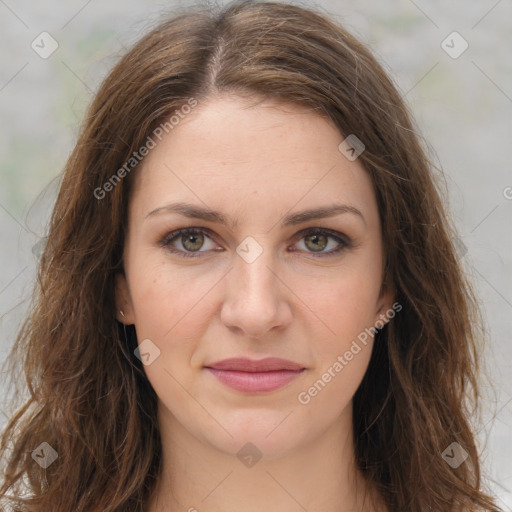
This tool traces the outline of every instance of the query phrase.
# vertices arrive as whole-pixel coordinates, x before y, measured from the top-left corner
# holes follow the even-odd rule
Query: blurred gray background
[[[495,494],[504,510],[512,511],[512,345],[510,338],[512,323],[512,180],[510,151],[512,143],[512,0],[451,1],[447,2],[419,0],[355,1],[319,0],[314,4],[342,23],[371,48],[402,92],[446,179],[449,207],[460,233],[459,244],[464,264],[476,287],[484,311],[489,337],[485,359],[495,390],[483,388],[488,395],[478,435],[487,487]],[[99,84],[127,46],[138,39],[164,13],[188,2],[128,0],[39,0],[0,0],[0,236],[2,240],[0,274],[0,358],[5,359],[27,308],[35,276],[38,240],[44,235],[63,167],[75,141],[80,120]],[[4,398],[0,423],[4,423],[10,409]],[[0,390],[5,398],[6,377],[0,374]]]

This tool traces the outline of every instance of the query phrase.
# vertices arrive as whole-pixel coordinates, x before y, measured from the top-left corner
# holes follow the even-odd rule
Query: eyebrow
[[[217,223],[227,226],[231,231],[238,226],[238,220],[231,219],[222,213],[206,207],[180,202],[165,205],[157,208],[149,212],[145,217],[145,219],[156,215],[174,213],[190,218]],[[353,206],[341,204],[331,204],[331,205],[305,210],[288,215],[284,217],[281,223],[281,227],[294,226],[312,220],[326,218],[341,214],[348,213],[360,217],[366,226],[366,221],[362,213],[358,209]]]

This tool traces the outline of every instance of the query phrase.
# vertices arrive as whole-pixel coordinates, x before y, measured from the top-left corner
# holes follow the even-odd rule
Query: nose
[[[272,330],[283,330],[290,324],[292,317],[292,311],[290,300],[293,295],[286,285],[283,277],[275,267],[274,261],[270,250],[264,249],[258,258],[250,263],[237,255],[234,262],[234,266],[226,277],[225,299],[222,306],[221,315],[222,322],[230,329],[245,337],[261,339]]]

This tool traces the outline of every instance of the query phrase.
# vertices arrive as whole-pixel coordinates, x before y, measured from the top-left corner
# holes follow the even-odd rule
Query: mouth
[[[240,392],[253,393],[269,392],[281,388],[291,381],[298,377],[306,368],[294,362],[277,358],[267,358],[260,360],[254,360],[243,358],[234,358],[221,361],[207,365],[205,368],[222,383],[227,386]]]

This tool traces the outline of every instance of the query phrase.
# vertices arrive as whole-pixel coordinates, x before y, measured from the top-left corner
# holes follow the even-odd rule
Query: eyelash
[[[207,235],[211,240],[210,230],[203,228],[184,228],[169,233],[160,240],[159,245],[165,248],[172,253],[188,258],[201,257],[200,254],[207,251],[184,251],[174,249],[170,244],[180,236],[186,234],[202,234]],[[327,257],[335,255],[347,248],[351,247],[351,243],[349,239],[337,232],[323,228],[308,228],[297,233],[298,241],[310,234],[321,234],[333,239],[341,245],[337,248],[325,253],[320,253],[309,252],[314,257]]]

